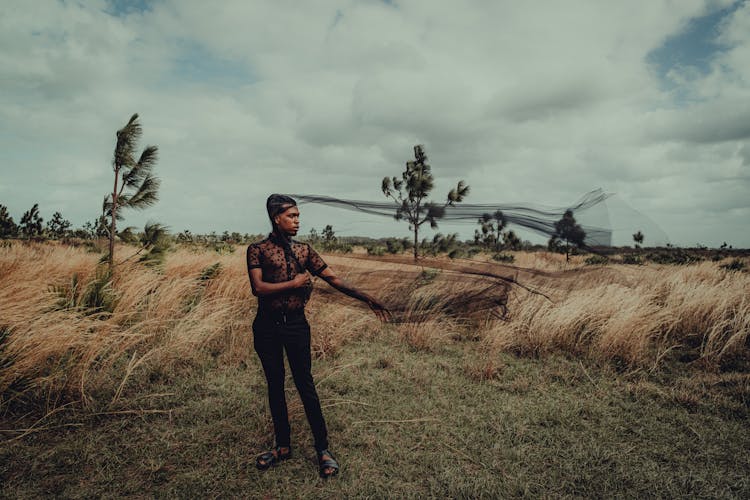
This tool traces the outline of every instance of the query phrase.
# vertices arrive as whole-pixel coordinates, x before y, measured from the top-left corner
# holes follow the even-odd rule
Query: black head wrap
[[[297,205],[296,201],[292,198],[288,196],[280,194],[271,194],[267,199],[266,204],[268,216],[274,229],[276,229],[276,225],[274,222],[274,217],[282,213],[289,208]]]

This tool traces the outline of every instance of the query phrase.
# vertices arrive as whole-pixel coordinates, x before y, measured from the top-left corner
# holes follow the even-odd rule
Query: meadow
[[[370,497],[661,496],[746,497],[750,494],[750,437],[747,428],[750,405],[750,274],[707,261],[688,265],[586,265],[583,256],[566,257],[544,252],[515,252],[515,266],[499,264],[482,255],[459,262],[442,257],[424,259],[416,267],[407,256],[324,255],[326,261],[352,283],[393,303],[406,304],[406,322],[381,325],[369,310],[333,292],[319,279],[307,312],[313,329],[314,373],[343,474],[327,483],[318,480],[306,420],[292,383],[288,387],[296,458],[262,474],[254,469],[254,456],[273,444],[263,376],[252,346],[251,326],[256,302],[249,289],[243,249],[224,253],[180,246],[158,268],[128,261],[110,278],[97,264],[102,254],[84,246],[16,242],[0,247],[0,495],[10,497],[64,496],[69,497],[112,496]],[[464,307],[463,297],[480,304],[490,278],[468,278],[457,267],[507,275],[525,286],[500,287],[507,317],[485,307]]]

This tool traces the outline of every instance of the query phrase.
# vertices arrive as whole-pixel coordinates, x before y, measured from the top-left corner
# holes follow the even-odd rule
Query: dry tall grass
[[[655,367],[673,351],[680,351],[685,359],[699,361],[710,368],[748,358],[748,334],[750,330],[750,276],[746,273],[732,272],[720,269],[717,264],[707,262],[691,266],[669,267],[650,266],[638,267],[615,266],[615,271],[575,273],[558,281],[561,287],[552,294],[552,302],[533,296],[525,298],[514,308],[512,320],[505,323],[496,323],[486,336],[487,343],[493,348],[534,355],[557,350],[625,363],[630,366]]]
[[[162,271],[131,262],[121,267],[109,288],[97,289],[100,295],[111,300],[111,307],[96,311],[81,307],[84,295],[102,281],[96,272],[99,255],[77,248],[46,244],[15,244],[0,250],[0,406],[18,397],[46,401],[52,407],[67,399],[100,404],[116,402],[136,376],[170,376],[176,367],[215,359],[220,363],[239,363],[253,356],[251,326],[257,301],[250,293],[242,251],[227,255],[182,249],[170,254]],[[724,271],[712,262],[683,267],[613,267],[534,274],[505,266],[524,283],[544,291],[552,300],[520,290],[512,292],[508,321],[493,320],[484,309],[462,316],[460,297],[470,297],[486,287],[487,281],[471,276],[460,279],[446,271],[429,272],[428,279],[404,284],[401,275],[422,276],[422,268],[407,263],[329,256],[326,260],[354,283],[381,297],[407,303],[406,317],[415,319],[390,330],[414,348],[428,350],[459,338],[482,339],[489,355],[499,350],[535,355],[557,350],[620,362],[633,367],[656,367],[671,353],[679,352],[710,367],[747,359],[750,323],[750,278],[747,273]],[[313,353],[318,358],[332,357],[349,339],[383,332],[372,313],[318,281],[308,310],[313,326]],[[534,256],[522,258],[553,271],[561,263]]]
[[[117,387],[111,399],[116,401],[132,372],[144,365],[164,371],[177,364],[211,354],[234,360],[247,356],[251,344],[248,338],[253,300],[248,290],[246,272],[240,258],[209,253],[197,254],[179,251],[171,255],[162,273],[134,263],[120,267],[112,284],[103,294],[112,296],[112,312],[87,310],[76,306],[85,290],[95,285],[98,255],[87,253],[83,250],[50,245],[31,244],[2,248],[0,255],[0,279],[3,284],[0,294],[0,327],[7,333],[1,349],[6,366],[0,374],[0,393],[22,394],[30,392],[75,395],[85,402],[91,402],[90,392],[99,387]],[[222,266],[214,279],[200,279],[205,269],[218,262]]]

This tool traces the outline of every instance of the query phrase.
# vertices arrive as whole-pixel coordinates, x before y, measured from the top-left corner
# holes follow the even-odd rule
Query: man
[[[273,193],[267,200],[266,207],[273,229],[267,239],[249,246],[247,252],[247,266],[253,294],[258,297],[258,310],[253,325],[254,347],[261,361],[268,385],[268,395],[275,435],[275,448],[256,457],[256,466],[262,470],[291,457],[290,432],[284,389],[284,374],[283,351],[286,351],[295,384],[299,393],[314,437],[320,476],[326,478],[338,474],[339,464],[328,449],[327,431],[311,372],[310,329],[304,313],[304,308],[313,287],[308,272],[323,279],[330,285],[345,294],[366,303],[383,322],[389,319],[389,312],[379,301],[347,284],[332,271],[310,245],[292,240],[299,230],[299,211],[293,198]]]

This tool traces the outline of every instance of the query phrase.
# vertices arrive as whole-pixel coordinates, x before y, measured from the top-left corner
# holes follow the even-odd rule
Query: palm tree
[[[136,162],[136,155],[137,143],[141,136],[142,130],[138,121],[138,114],[134,114],[126,125],[116,132],[117,140],[113,159],[114,181],[113,191],[105,197],[103,207],[103,214],[112,220],[108,231],[109,241],[108,265],[112,271],[114,263],[114,243],[116,235],[116,220],[122,220],[121,209],[128,208],[143,209],[152,205],[158,201],[158,190],[160,183],[159,179],[152,175],[151,171],[157,160],[157,146],[147,146],[141,153]]]

